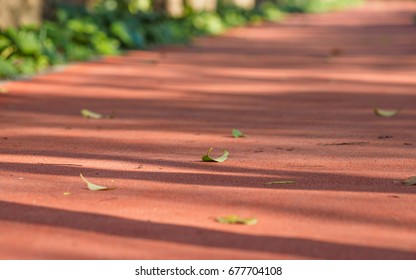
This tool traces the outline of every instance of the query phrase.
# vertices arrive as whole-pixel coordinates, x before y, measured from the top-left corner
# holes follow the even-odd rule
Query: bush
[[[188,43],[194,36],[220,34],[230,27],[240,26],[265,20],[274,21],[283,19],[284,14],[282,10],[292,12],[313,12],[344,7],[360,0],[288,0],[266,1],[252,10],[247,10],[230,5],[223,1],[219,1],[217,12],[195,12],[188,7],[185,14],[182,18],[171,18],[164,14],[147,10],[150,0],[144,1],[122,0],[101,0],[93,7],[87,8],[79,6],[59,5],[56,10],[56,15],[53,20],[44,22],[41,26],[26,26],[19,28],[9,28],[5,30],[0,30],[0,78],[11,78],[20,74],[30,75],[46,69],[51,66],[68,62],[88,60],[98,56],[120,54],[123,50],[136,49],[143,49],[156,44]]]
[[[317,13],[324,12],[341,9],[354,5],[360,4],[364,0],[312,0],[314,1],[308,0],[279,0],[278,2],[283,11],[288,12],[312,13]]]

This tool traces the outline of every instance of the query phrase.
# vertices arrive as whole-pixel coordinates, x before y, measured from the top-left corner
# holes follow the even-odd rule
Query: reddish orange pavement
[[[69,66],[63,71],[3,85],[10,91],[0,95],[0,258],[5,259],[416,259],[416,186],[403,186],[392,182],[416,175],[416,29],[411,23],[411,16],[416,13],[416,2],[387,4],[373,3],[359,9],[324,15],[293,16],[284,23],[236,29],[221,37],[199,39],[189,47],[169,47],[151,51],[132,52],[124,56]],[[232,214],[258,218],[258,225],[252,226],[217,224],[214,217]],[[230,151],[230,158],[221,164],[200,162],[201,157],[211,146],[218,155],[224,147]],[[115,112],[115,119],[91,120],[82,118],[79,112],[83,108],[103,113]],[[391,118],[376,117],[371,109],[375,106],[403,109],[398,116]],[[118,189],[105,192],[90,192],[79,177],[80,173],[95,183]],[[247,139],[230,138],[231,128],[237,128],[249,135]],[[265,182],[294,179],[295,184],[267,186]],[[366,142],[359,145],[324,145],[344,142]],[[386,135],[393,138],[379,139]]]

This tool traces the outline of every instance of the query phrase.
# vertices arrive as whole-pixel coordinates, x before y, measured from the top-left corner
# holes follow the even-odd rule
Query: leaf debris
[[[114,114],[108,115],[106,115],[98,113],[85,109],[84,109],[82,110],[81,111],[81,115],[85,117],[85,118],[98,119],[110,119],[114,118]]]
[[[374,108],[374,112],[376,116],[383,117],[392,117],[397,115],[401,110],[402,109],[390,110],[386,110],[378,108]]]
[[[223,155],[222,156],[217,158],[213,158],[209,155],[213,148],[210,148],[207,153],[207,154],[202,157],[202,161],[207,162],[217,162],[221,163],[228,159],[228,155],[229,157],[229,153],[228,151],[224,149],[223,151]]]
[[[250,225],[254,225],[258,223],[258,220],[255,218],[243,218],[239,217],[236,215],[232,215],[228,216],[220,217],[216,218],[216,221],[223,224],[237,224]]]
[[[416,176],[411,176],[404,180],[400,181],[393,181],[396,183],[401,183],[403,185],[407,186],[416,185]]]
[[[265,185],[280,184],[292,184],[296,183],[296,181],[290,180],[284,180],[282,181],[273,181],[265,183]]]
[[[232,136],[235,138],[243,138],[247,137],[247,135],[239,130],[237,129],[232,129]]]
[[[94,184],[90,182],[81,174],[80,175],[80,176],[85,183],[86,183],[89,190],[94,191],[96,191],[111,190],[115,188],[111,188]]]

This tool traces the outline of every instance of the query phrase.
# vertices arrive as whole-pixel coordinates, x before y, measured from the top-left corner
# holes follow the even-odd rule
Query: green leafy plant
[[[0,79],[12,78],[20,74],[32,75],[51,66],[66,63],[72,61],[82,61],[91,59],[99,56],[119,54],[128,49],[143,49],[154,45],[178,43],[187,43],[195,36],[220,34],[230,27],[259,22],[263,20],[275,21],[282,19],[285,14],[281,11],[309,12],[324,11],[343,7],[360,2],[360,0],[318,0],[314,1],[302,0],[274,0],[264,1],[253,9],[248,10],[231,5],[226,1],[219,1],[218,10],[209,12],[199,12],[187,7],[184,16],[177,18],[173,18],[163,13],[151,11],[151,0],[97,0],[87,7],[81,6],[76,6],[63,2],[57,5],[55,16],[49,21],[44,21],[41,26],[25,26],[18,28],[9,28],[5,30],[0,30]]]
[[[18,71],[16,67],[10,62],[0,58],[0,78],[9,78],[13,77],[18,74]]]
[[[333,10],[337,10],[352,6],[357,5],[363,2],[363,0],[312,0],[314,1],[308,0],[280,0],[276,2],[282,10],[286,12],[310,13],[316,13],[327,12]]]

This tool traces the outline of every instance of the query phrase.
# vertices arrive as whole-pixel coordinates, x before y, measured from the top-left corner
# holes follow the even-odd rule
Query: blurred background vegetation
[[[279,21],[289,12],[323,12],[357,4],[362,0],[66,0],[0,0],[0,79],[12,78],[19,75],[31,75],[45,70],[52,66],[74,61],[88,60],[99,56],[119,54],[126,50],[147,48],[159,44],[186,44],[195,36],[220,34],[228,28],[249,24],[256,24],[262,21]]]

